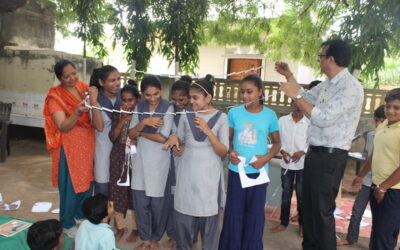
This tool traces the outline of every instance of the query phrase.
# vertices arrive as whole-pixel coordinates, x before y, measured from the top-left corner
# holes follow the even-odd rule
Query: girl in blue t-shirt
[[[265,217],[264,214],[264,208],[266,201],[267,183],[245,188],[243,188],[240,180],[238,167],[240,155],[246,159],[245,164],[249,166],[244,168],[248,177],[254,179],[258,177],[259,173],[259,169],[264,168],[268,171],[269,162],[279,151],[281,146],[280,141],[278,120],[274,111],[264,106],[263,101],[264,92],[261,79],[256,75],[249,75],[243,79],[240,88],[242,101],[246,104],[231,109],[228,114],[230,142],[229,159],[229,173],[227,199],[224,216],[223,228],[221,234],[219,245],[220,250],[263,250],[263,241],[262,241]],[[268,136],[272,141],[272,147],[268,152]],[[251,161],[254,156],[258,160]]]

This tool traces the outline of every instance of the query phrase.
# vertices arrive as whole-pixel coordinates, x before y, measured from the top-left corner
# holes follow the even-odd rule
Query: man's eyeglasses
[[[319,53],[318,58],[320,61],[322,57],[326,56],[326,57],[329,55],[325,54],[320,54]]]

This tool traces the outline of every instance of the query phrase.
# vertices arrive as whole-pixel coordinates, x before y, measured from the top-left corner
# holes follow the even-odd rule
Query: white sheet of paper
[[[363,217],[370,218],[372,218],[372,215],[371,210],[366,209],[364,212]]]
[[[246,166],[245,161],[246,163],[246,159],[245,157],[239,156],[240,162],[238,165],[240,181],[241,181],[242,188],[245,188],[262,184],[267,183],[270,181],[267,173],[265,169],[266,168],[262,168],[261,167],[259,176],[255,179],[249,178],[246,174],[244,168]],[[253,157],[250,162],[257,160],[257,158]]]
[[[8,204],[9,203],[5,203],[1,204],[0,209],[1,210],[5,211],[18,210],[21,205],[21,200],[18,200],[13,202]]]
[[[137,150],[135,145],[130,145],[130,153],[131,155],[136,154]]]
[[[3,202],[2,194],[0,192],[0,204],[4,203]]]
[[[59,214],[60,210],[59,208],[52,210],[51,213],[58,214]]]
[[[118,187],[119,186],[130,186],[130,175],[128,170],[127,174],[127,178],[125,182],[122,182],[120,178],[117,182]]]
[[[52,205],[52,203],[50,202],[36,202],[33,206],[31,211],[34,213],[38,213],[47,212],[49,211]]]
[[[334,218],[337,219],[343,220],[346,219],[342,217],[335,214],[334,213]]]
[[[352,157],[360,159],[364,159],[362,153],[360,152],[348,152],[348,155]]]
[[[342,212],[344,211],[338,208],[336,208],[334,212],[335,215],[340,214],[344,213]]]
[[[253,156],[250,161],[249,164],[251,164],[258,160],[259,159],[255,156]],[[245,167],[247,166],[246,164]]]

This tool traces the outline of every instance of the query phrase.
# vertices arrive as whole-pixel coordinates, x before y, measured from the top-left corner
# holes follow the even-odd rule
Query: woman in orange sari
[[[101,131],[103,128],[103,121],[99,110],[91,110],[93,119],[90,118],[89,109],[84,105],[85,93],[89,92],[91,105],[97,105],[97,90],[95,87],[91,88],[86,83],[79,81],[77,72],[73,63],[67,60],[62,60],[57,62],[54,68],[55,74],[60,82],[57,86],[50,88],[46,98],[43,113],[45,120],[45,126],[46,144],[52,159],[52,179],[53,185],[59,187],[60,203],[60,219],[66,233],[73,237],[77,231],[76,224],[76,220],[83,219],[83,214],[81,208],[83,201],[92,195],[93,167],[93,162],[95,135],[94,129]]]

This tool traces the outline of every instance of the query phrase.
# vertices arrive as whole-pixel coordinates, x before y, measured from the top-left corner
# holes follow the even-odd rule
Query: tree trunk
[[[353,67],[352,74],[354,77],[358,79],[361,72],[361,65],[359,64],[355,64]]]
[[[131,64],[131,66],[130,79],[136,80],[136,60],[133,60]]]

